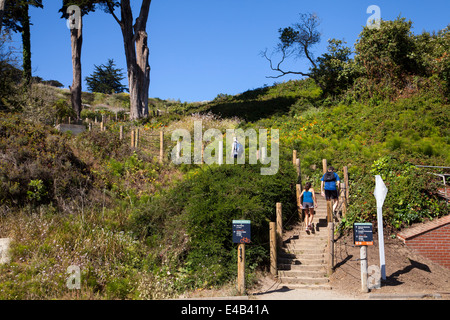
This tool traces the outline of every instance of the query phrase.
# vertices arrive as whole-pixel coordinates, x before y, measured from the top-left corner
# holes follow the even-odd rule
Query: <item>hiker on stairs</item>
[[[321,193],[326,199],[327,200],[332,200],[333,202],[333,212],[335,211],[338,204],[338,203],[340,180],[339,176],[333,171],[335,171],[334,167],[330,166],[329,166],[327,171],[323,176],[321,179]]]
[[[302,199],[300,206],[301,209],[305,209],[305,223],[306,227],[305,231],[309,231],[313,229],[312,227],[312,223],[314,216],[314,208],[317,208],[317,202],[315,197],[315,193],[313,188],[311,188],[311,183],[307,182],[304,189],[300,195],[300,199]]]

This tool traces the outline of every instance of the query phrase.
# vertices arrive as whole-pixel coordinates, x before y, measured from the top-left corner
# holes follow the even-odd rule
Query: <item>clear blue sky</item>
[[[369,0],[319,0],[315,1],[287,0],[152,0],[148,25],[151,73],[150,97],[188,101],[211,100],[220,93],[235,94],[277,82],[286,81],[294,77],[285,77],[276,80],[265,78],[269,75],[273,75],[266,60],[258,54],[266,48],[273,49],[278,39],[278,29],[297,22],[299,13],[316,12],[322,22],[319,28],[322,34],[322,41],[315,49],[316,56],[325,52],[328,38],[344,39],[352,47],[370,15],[366,13],[368,6],[374,4],[380,7],[382,20],[392,20],[400,15],[413,21],[413,32],[417,34],[424,31],[442,30],[449,22],[450,0]],[[72,81],[70,35],[65,22],[58,13],[62,0],[44,0],[44,9],[31,9],[32,33],[32,57],[33,75],[60,81],[68,88]],[[100,10],[84,17],[84,40],[82,56],[83,79],[92,73],[94,66],[105,63],[111,58],[115,60],[118,66],[126,71],[125,58],[121,32],[114,18]],[[306,71],[309,66],[304,60],[295,60],[284,66],[288,69]],[[141,0],[133,0],[135,17],[138,13]],[[13,37],[19,46],[21,40],[18,35]],[[85,82],[82,90],[87,90]]]

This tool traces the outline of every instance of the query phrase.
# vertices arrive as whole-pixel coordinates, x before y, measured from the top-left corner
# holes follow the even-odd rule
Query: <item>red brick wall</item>
[[[450,224],[444,224],[436,228],[416,235],[409,238],[404,239],[406,245],[424,256],[437,263],[445,267],[450,269]]]

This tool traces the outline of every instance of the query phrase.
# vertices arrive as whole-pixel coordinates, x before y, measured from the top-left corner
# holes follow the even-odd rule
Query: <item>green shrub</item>
[[[170,191],[152,199],[142,208],[136,211],[132,219],[132,228],[141,235],[153,240],[157,238],[172,242],[173,247],[180,245],[183,240],[179,233],[187,233],[190,242],[180,252],[184,268],[190,273],[195,274],[196,280],[195,285],[213,285],[222,284],[236,273],[236,246],[232,242],[232,219],[251,219],[252,242],[246,251],[248,266],[254,269],[268,260],[268,234],[269,222],[275,220],[277,202],[282,202],[284,223],[293,223],[297,219],[295,204],[295,190],[296,172],[291,164],[283,162],[278,173],[273,176],[262,176],[260,173],[261,165],[229,165],[201,167],[193,172],[190,177],[177,185]],[[162,234],[161,226],[164,225],[166,231],[172,218],[177,221],[183,221],[181,230],[171,236]]]

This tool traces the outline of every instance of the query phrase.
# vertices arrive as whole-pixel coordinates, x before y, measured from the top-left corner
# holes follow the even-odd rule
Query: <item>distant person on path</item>
[[[327,171],[323,176],[321,179],[321,193],[326,199],[327,200],[332,200],[333,202],[333,212],[335,211],[338,203],[338,198],[339,194],[338,192],[340,184],[340,179],[338,175],[333,171],[335,171],[334,167],[330,166],[329,166]]]
[[[305,209],[305,224],[306,226],[305,231],[309,231],[312,230],[312,223],[314,216],[314,208],[317,208],[317,204],[315,196],[315,193],[313,188],[311,188],[311,183],[307,182],[304,189],[300,195],[300,199],[302,199],[300,206],[301,209]]]

